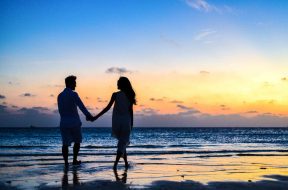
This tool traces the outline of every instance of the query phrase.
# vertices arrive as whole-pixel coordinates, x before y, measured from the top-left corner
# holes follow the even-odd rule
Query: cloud
[[[259,111],[252,110],[250,111],[244,112],[247,114],[257,114],[258,112]]]
[[[50,94],[49,98],[50,97],[54,97],[54,94]]]
[[[98,102],[100,103],[105,102],[105,103],[109,101],[105,100],[102,100],[99,96],[97,99],[97,103]]]
[[[281,78],[282,81],[287,81],[288,79],[285,77]]]
[[[19,96],[26,97],[32,97],[36,96],[30,93],[24,93]]]
[[[7,97],[5,96],[0,94],[0,99],[5,99]]]
[[[203,30],[197,34],[194,38],[195,41],[207,41],[207,39],[208,37],[215,34],[216,32],[217,34],[217,31],[210,29],[206,29],[204,30]],[[209,39],[208,41],[211,42]]]
[[[181,104],[179,104],[176,106],[182,110],[185,110],[183,112],[179,112],[178,115],[189,115],[201,113],[199,110],[193,109],[195,108],[185,106]]]
[[[180,46],[180,44],[176,41],[172,39],[165,37],[167,36],[161,35],[160,36],[161,40],[167,44],[170,44],[168,45],[173,46],[179,48]]]
[[[173,100],[171,101],[170,102],[170,103],[181,104],[184,102],[182,101],[177,100]]]
[[[186,0],[187,5],[194,9],[199,11],[210,12],[214,11],[219,12],[221,11],[217,8],[217,7],[213,5],[208,3],[207,1],[203,0]]]
[[[16,109],[10,109],[13,107],[9,107],[0,105],[0,126],[3,127],[27,127],[32,125],[35,126],[51,127],[55,127],[58,125],[59,121],[59,116],[58,114],[54,114],[52,111],[47,108],[43,107],[35,107],[29,108],[23,107],[19,109],[15,110]]]
[[[116,67],[111,67],[107,69],[106,72],[106,73],[113,74],[118,74],[122,75],[123,74],[127,74],[128,73],[129,74],[133,72],[129,70],[127,70],[127,69],[123,67],[124,68]]]
[[[220,106],[221,110],[230,110],[230,108],[223,104],[221,105]]]
[[[194,109],[180,104],[178,104],[177,107],[183,110],[187,110]]]
[[[210,74],[210,72],[202,70],[203,71],[200,71],[201,76],[202,75],[206,75]]]
[[[141,111],[137,112],[138,114],[143,115],[157,115],[159,110],[158,110],[151,108],[143,108]]]
[[[8,84],[11,85],[19,85],[20,83],[19,82],[15,82],[9,81]]]
[[[157,98],[159,99],[155,98],[150,98],[150,101],[163,101],[163,98]]]
[[[219,14],[226,13],[233,13],[235,12],[230,6],[226,5],[221,6],[216,6],[210,3],[209,4],[207,0],[187,0],[185,1],[188,6],[195,10],[208,13],[209,12],[215,12]]]

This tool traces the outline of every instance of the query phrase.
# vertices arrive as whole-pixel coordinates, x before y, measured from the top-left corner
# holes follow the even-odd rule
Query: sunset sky
[[[45,126],[58,126],[59,116],[56,103],[58,94],[63,90],[65,77],[72,74],[77,76],[77,91],[85,104],[94,115],[105,107],[113,92],[117,91],[116,84],[119,76],[128,76],[135,90],[138,103],[135,107],[135,125],[152,127],[157,126],[177,127],[181,126],[202,127],[259,127],[288,126],[288,1],[284,0],[271,1],[267,0],[138,0],[85,0],[81,1],[61,0],[0,0],[0,127]],[[111,122],[111,112],[94,123],[84,122],[84,126],[109,126]]]

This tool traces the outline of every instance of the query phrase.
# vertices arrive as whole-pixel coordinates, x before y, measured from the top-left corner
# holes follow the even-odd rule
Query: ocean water
[[[128,149],[129,155],[148,155],[185,154],[194,157],[240,156],[245,154],[251,154],[260,156],[267,155],[271,156],[276,155],[281,155],[288,152],[288,128],[135,128],[132,133],[131,138],[131,143]],[[61,138],[59,128],[0,128],[0,159],[3,158],[31,157],[32,156],[36,158],[44,156],[57,157],[60,155],[61,143]],[[117,141],[111,136],[111,128],[83,128],[83,142],[81,148],[80,155],[114,155]],[[2,166],[7,163],[1,162]]]
[[[152,170],[157,166],[170,167],[182,165],[184,169],[191,165],[206,166],[210,158],[214,158],[213,162],[218,159],[217,166],[221,162],[219,159],[246,157],[261,158],[265,157],[269,166],[274,157],[288,159],[288,128],[135,128],[131,135],[131,142],[127,150],[128,154],[128,158],[135,172],[134,176],[142,176],[141,180],[144,184],[152,174],[156,176],[164,176],[169,172],[147,174],[148,172],[141,174],[141,170],[145,169],[144,165],[150,165]],[[0,175],[2,183],[11,183],[18,187],[19,185],[25,189],[31,189],[31,187],[36,187],[44,183],[60,183],[57,179],[63,174],[63,162],[61,154],[61,138],[59,128],[0,128]],[[115,157],[117,141],[111,135],[111,128],[83,128],[83,141],[80,152],[79,157],[84,163],[80,171],[82,183],[100,176],[95,173],[104,172],[100,177],[108,179],[113,174],[104,171],[110,171]],[[246,163],[247,167],[255,163]],[[145,179],[145,174],[150,175]],[[72,147],[69,152],[72,153]],[[171,173],[171,177],[175,173]],[[9,181],[13,178],[13,182]]]

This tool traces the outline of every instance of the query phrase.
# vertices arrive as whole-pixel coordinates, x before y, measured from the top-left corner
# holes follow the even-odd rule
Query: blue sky
[[[283,125],[283,118],[288,115],[286,110],[288,93],[285,89],[287,73],[288,28],[287,19],[288,1],[284,0],[271,1],[267,0],[165,0],[85,0],[81,1],[27,0],[1,0],[0,5],[0,80],[2,105],[13,115],[16,110],[11,108],[33,108],[43,106],[55,114],[55,99],[49,97],[50,93],[57,96],[63,86],[63,78],[71,73],[77,75],[79,80],[79,92],[84,97],[91,97],[84,102],[96,113],[105,105],[97,101],[97,98],[109,99],[111,92],[115,91],[115,82],[120,74],[107,74],[107,68],[123,68],[125,73],[135,84],[140,104],[136,109],[139,115],[150,113],[155,119],[154,125],[161,121],[163,114],[175,114],[175,124],[184,118],[178,117],[182,106],[197,110],[203,115],[241,117],[240,121],[246,122],[246,112],[257,113],[253,118],[269,113],[276,120],[275,125]],[[178,107],[167,104],[174,100],[184,103]],[[167,102],[152,102],[150,98],[167,100]],[[26,93],[34,94],[27,100],[22,95]],[[209,119],[204,119],[206,123]]]

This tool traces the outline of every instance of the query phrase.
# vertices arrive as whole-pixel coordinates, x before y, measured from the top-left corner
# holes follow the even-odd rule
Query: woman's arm
[[[115,100],[116,96],[116,95],[114,92],[111,97],[110,101],[106,107],[97,115],[94,117],[93,121],[97,119],[109,110],[113,104]]]
[[[133,127],[133,104],[132,104],[129,109],[130,113],[131,121],[131,131]]]

